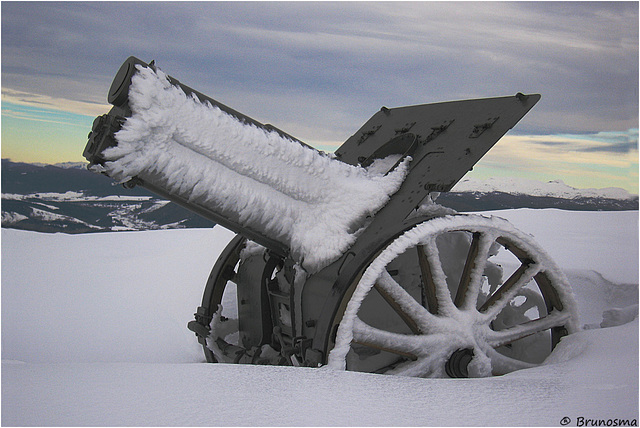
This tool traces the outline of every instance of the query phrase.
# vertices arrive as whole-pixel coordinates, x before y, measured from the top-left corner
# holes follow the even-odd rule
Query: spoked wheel
[[[236,303],[232,298],[234,293],[224,293],[230,288],[235,288],[240,254],[246,243],[246,239],[237,234],[223,251],[213,268],[207,281],[203,297],[202,304],[195,315],[196,319],[188,324],[188,328],[196,333],[203,348],[206,362],[217,362],[220,358],[219,354],[217,358],[209,345],[206,341],[219,339],[210,337],[210,326],[212,322],[216,324],[219,334],[223,337],[238,331],[238,312]]]
[[[195,315],[197,320],[188,323],[188,328],[195,332],[203,349],[206,361],[210,363],[275,364],[282,364],[282,356],[263,341],[268,341],[272,333],[270,312],[264,310],[265,295],[266,291],[262,285],[264,272],[278,269],[274,262],[278,258],[266,259],[264,248],[237,234],[222,252],[215,264],[209,276],[203,297],[202,304]]]
[[[370,264],[353,290],[339,325],[334,347],[329,356],[329,366],[351,370],[423,377],[478,377],[503,374],[542,363],[563,336],[578,329],[574,298],[564,274],[530,236],[519,231],[504,219],[467,215],[453,215],[429,220],[414,227],[388,245]]]

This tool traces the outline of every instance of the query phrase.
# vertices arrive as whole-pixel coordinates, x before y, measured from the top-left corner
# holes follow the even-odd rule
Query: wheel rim
[[[336,335],[335,346],[329,356],[329,365],[335,368],[422,377],[478,377],[503,374],[519,369],[532,367],[542,362],[564,335],[578,330],[574,299],[565,276],[546,253],[531,237],[517,230],[505,220],[480,216],[457,215],[436,218],[415,226],[386,247],[365,270],[360,281],[354,286]]]
[[[236,279],[240,255],[247,242],[245,238],[237,235],[224,250],[214,266],[205,286],[205,292],[202,305],[200,309],[204,310],[204,318],[201,322],[210,330],[215,325],[217,330],[214,335],[210,334],[200,340],[204,352],[205,358],[208,363],[218,362],[219,357],[215,356],[209,344],[238,331],[238,311],[234,296],[235,296]],[[224,293],[229,289],[234,289],[232,293]]]

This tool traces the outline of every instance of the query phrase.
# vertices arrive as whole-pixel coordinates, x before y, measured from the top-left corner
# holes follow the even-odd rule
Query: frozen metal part
[[[350,222],[349,236],[353,238],[345,250],[310,268],[288,240],[257,223],[243,221],[261,209],[249,203],[243,206],[206,204],[191,195],[189,185],[169,186],[162,178],[162,168],[154,165],[123,181],[125,186],[141,186],[237,233],[216,262],[207,281],[202,301],[188,328],[196,334],[208,362],[329,366],[380,373],[460,377],[498,374],[537,364],[544,354],[550,352],[562,336],[576,329],[573,297],[552,262],[538,246],[503,221],[461,215],[433,204],[431,194],[450,190],[541,98],[536,94],[457,101],[380,109],[330,157],[273,126],[261,123],[167,76],[168,88],[179,88],[190,100],[219,109],[246,127],[271,133],[320,157],[325,163],[349,169],[349,174],[370,174],[381,181],[401,171],[402,180],[382,205]],[[120,132],[133,117],[130,89],[137,73],[147,69],[157,73],[156,66],[130,56],[120,67],[107,94],[113,107],[109,113],[95,119],[84,154],[92,169],[110,175],[111,162],[106,154],[120,147]],[[513,258],[514,270],[505,274],[493,260],[499,249]],[[310,161],[299,166],[305,177],[314,177]],[[277,168],[264,159],[256,159],[262,169]],[[396,247],[405,245],[407,253],[392,253]],[[408,235],[416,239],[405,244]]]

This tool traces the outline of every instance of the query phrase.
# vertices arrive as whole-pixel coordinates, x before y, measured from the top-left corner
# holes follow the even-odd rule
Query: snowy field
[[[566,272],[577,296],[584,331],[565,338],[543,366],[493,378],[477,379],[418,379],[304,368],[202,364],[203,356],[194,335],[185,328],[200,301],[203,288],[214,261],[232,234],[220,228],[73,235],[45,234],[2,228],[2,425],[234,426],[312,425],[319,426],[527,425],[568,426],[638,422],[638,212],[576,212],[520,209],[492,213],[506,218],[523,231],[531,233]]]

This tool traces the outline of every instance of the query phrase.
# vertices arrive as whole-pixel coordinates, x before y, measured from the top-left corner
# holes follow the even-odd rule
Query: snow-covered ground
[[[204,284],[216,257],[233,234],[220,228],[68,235],[2,229],[2,425],[181,425],[252,425],[558,425],[570,419],[568,426],[631,422],[638,419],[638,212],[577,212],[521,209],[491,213],[508,219],[517,227],[533,235],[567,273],[577,298],[584,331],[564,339],[545,365],[489,379],[418,379],[304,368],[205,364],[194,335],[185,328],[200,301]]]

